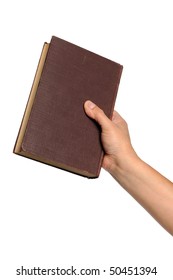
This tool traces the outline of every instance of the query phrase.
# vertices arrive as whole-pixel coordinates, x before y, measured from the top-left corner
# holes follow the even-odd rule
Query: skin
[[[115,110],[111,120],[107,117],[101,109],[89,100],[84,103],[84,108],[87,115],[98,123],[101,127],[101,138],[103,147],[105,152],[102,167],[110,173],[116,181],[146,209],[172,236],[173,234],[173,183],[159,173],[146,163],[140,159],[134,150],[131,143],[128,127],[126,122]]]

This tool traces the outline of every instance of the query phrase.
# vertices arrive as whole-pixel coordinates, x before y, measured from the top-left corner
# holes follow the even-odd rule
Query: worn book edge
[[[36,72],[31,90],[26,107],[24,114],[19,131],[16,142],[14,148],[13,152],[17,154],[21,154],[22,151],[21,148],[22,143],[25,132],[29,118],[34,101],[37,90],[41,76],[43,68],[46,58],[49,46],[49,44],[48,43],[44,43],[43,47],[39,61]]]

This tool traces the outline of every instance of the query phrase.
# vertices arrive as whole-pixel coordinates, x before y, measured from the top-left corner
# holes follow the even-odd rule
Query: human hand
[[[136,154],[133,149],[131,144],[130,137],[127,124],[123,118],[115,111],[113,113],[112,120],[109,119],[100,108],[90,101],[86,101],[84,105],[85,112],[88,116],[96,121],[101,127],[101,139],[105,154],[102,165],[104,169],[105,169],[112,174],[116,167],[123,165],[129,157],[133,157],[137,155]]]
[[[105,153],[102,166],[113,176],[126,191],[130,194],[173,236],[173,183],[155,170],[137,156],[131,144],[127,123],[125,121],[118,113],[114,111],[111,121],[101,109],[90,101],[86,101],[84,105],[85,111],[87,115],[98,123],[101,127],[101,140]]]

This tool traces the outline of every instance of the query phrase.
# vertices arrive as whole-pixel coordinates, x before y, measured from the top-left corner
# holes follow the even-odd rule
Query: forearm
[[[124,160],[124,163],[114,165],[110,173],[120,184],[123,188],[137,200],[157,221],[168,231],[173,235],[173,183],[171,182],[151,167],[136,156],[132,156]]]

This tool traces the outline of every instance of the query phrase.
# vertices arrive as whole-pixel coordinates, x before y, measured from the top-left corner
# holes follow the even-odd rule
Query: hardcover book
[[[90,178],[95,178],[99,176],[103,157],[103,150],[100,139],[100,129],[96,123],[85,115],[83,104],[87,99],[91,100],[104,110],[106,115],[111,118],[114,107],[121,75],[123,67],[119,64],[92,52],[61,39],[53,36],[50,43],[45,43],[41,55],[28,101],[15,145],[14,149],[14,153],[78,174]]]

